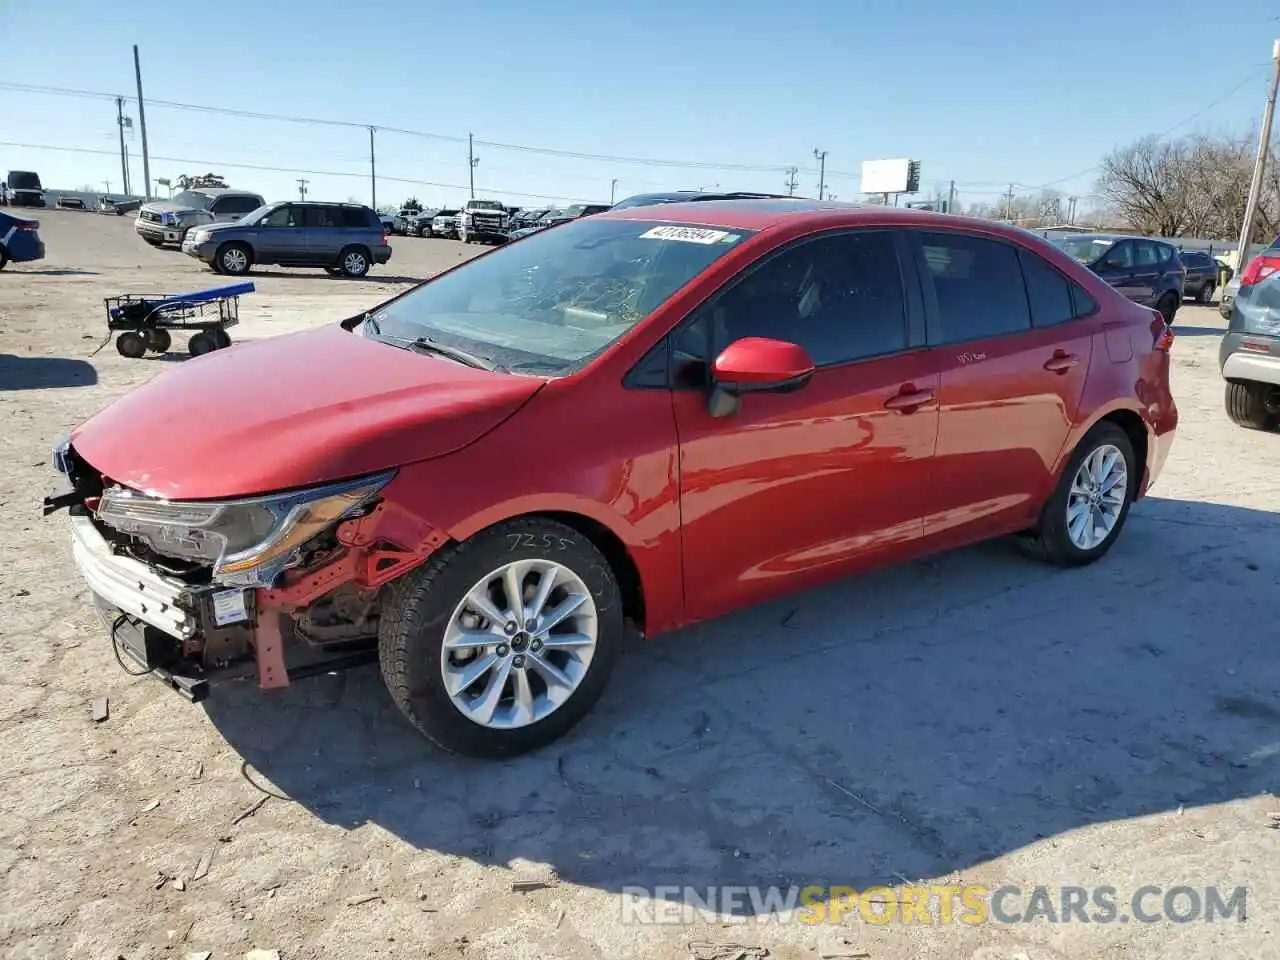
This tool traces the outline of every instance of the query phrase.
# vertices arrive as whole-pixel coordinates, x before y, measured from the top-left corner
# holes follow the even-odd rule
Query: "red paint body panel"
[[[1165,460],[1178,420],[1169,385],[1169,355],[1152,349],[1149,311],[1128,302],[1099,278],[1036,236],[996,224],[900,209],[778,202],[718,202],[633,208],[600,217],[756,230],[580,371],[553,381],[489,373],[372,342],[334,327],[216,352],[163,375],[97,415],[71,436],[78,454],[116,481],[173,498],[227,497],[314,484],[399,466],[383,495],[386,505],[457,541],[515,515],[552,512],[583,517],[613,532],[638,571],[650,635],[858,570],[1018,529],[1033,523],[1079,438],[1104,415],[1137,416],[1147,434],[1144,494]],[[622,379],[671,328],[740,271],[783,243],[828,229],[877,226],[955,228],[1025,246],[1086,288],[1101,307],[1095,315],[1054,328],[819,369],[803,387],[790,393],[747,393],[736,415],[711,417],[704,392],[626,388]]]
[[[72,442],[86,460],[118,483],[171,499],[223,498],[295,488],[361,475],[449,453],[475,439],[510,415],[542,386],[542,380],[491,373],[373,342],[334,325],[212,352],[158,376],[100,412],[72,433]]]

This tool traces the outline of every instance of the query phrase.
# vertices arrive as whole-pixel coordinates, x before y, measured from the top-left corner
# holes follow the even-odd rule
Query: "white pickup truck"
[[[466,244],[475,240],[502,243],[508,239],[510,217],[505,207],[497,201],[472,199],[467,202],[458,216],[458,238]]]

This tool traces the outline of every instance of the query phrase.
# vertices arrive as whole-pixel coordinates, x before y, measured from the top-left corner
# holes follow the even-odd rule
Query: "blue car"
[[[25,262],[43,259],[45,255],[45,246],[38,233],[39,225],[38,221],[0,212],[0,270],[10,262]]]
[[[1172,324],[1177,310],[1182,302],[1185,289],[1186,270],[1175,247],[1167,242],[1150,238],[1092,234],[1050,236],[1049,240],[1073,258],[1087,266],[1129,299],[1158,310],[1168,324]]]

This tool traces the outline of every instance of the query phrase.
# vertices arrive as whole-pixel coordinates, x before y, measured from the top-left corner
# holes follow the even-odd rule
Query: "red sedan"
[[[47,510],[70,507],[75,557],[122,651],[195,700],[224,678],[252,674],[268,689],[308,674],[377,658],[396,705],[429,738],[444,749],[493,757],[532,749],[564,733],[595,704],[615,663],[627,622],[649,636],[834,578],[989,538],[1012,534],[1046,561],[1071,566],[1099,560],[1116,542],[1132,502],[1146,493],[1167,456],[1179,417],[1168,387],[1172,333],[1156,312],[1134,304],[1037,236],[989,222],[886,208],[761,199],[640,207],[584,218],[495,249],[344,323],[217,351],[159,376],[81,425],[54,453],[70,490],[48,500]]]

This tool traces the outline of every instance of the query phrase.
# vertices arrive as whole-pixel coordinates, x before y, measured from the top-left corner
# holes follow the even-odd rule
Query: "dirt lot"
[[[0,955],[17,958],[239,957],[254,948],[279,950],[281,958],[756,958],[846,957],[1011,960],[1118,957],[1280,957],[1280,799],[1280,655],[1275,651],[1280,550],[1280,438],[1232,428],[1222,411],[1216,312],[1188,306],[1180,316],[1174,384],[1184,422],[1166,471],[1106,561],[1073,573],[1045,569],[997,543],[823,589],[629,649],[601,706],[575,734],[541,754],[508,764],[470,762],[437,755],[399,720],[372,669],[302,683],[277,696],[235,687],[194,708],[154,681],[121,673],[70,563],[65,519],[40,519],[51,443],[80,419],[182,356],[126,361],[111,346],[89,359],[104,333],[101,297],[121,291],[183,291],[220,282],[191,260],[141,244],[128,220],[48,211],[42,218],[50,259],[0,273],[0,413],[6,451],[0,476],[0,647]],[[1023,888],[1113,885],[1122,916],[1139,886],[1248,887],[1247,921],[868,924],[853,910],[840,925],[702,919],[682,926],[624,923],[624,888],[666,885],[890,885],[919,879]],[[470,253],[455,242],[398,238],[392,263],[361,283],[301,271],[256,273],[237,339],[337,320]],[[109,697],[110,719],[95,724],[90,706]],[[156,410],[156,429],[199,429],[199,424],[171,424]],[[521,880],[547,880],[547,888],[513,892]]]

